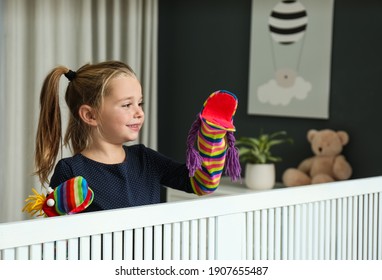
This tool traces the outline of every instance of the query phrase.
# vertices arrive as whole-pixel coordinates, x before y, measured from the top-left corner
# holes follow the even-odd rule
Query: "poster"
[[[252,0],[251,40],[250,56],[248,110],[249,114],[276,116],[329,119],[329,106],[332,29],[334,0],[301,0],[297,1],[277,0]]]

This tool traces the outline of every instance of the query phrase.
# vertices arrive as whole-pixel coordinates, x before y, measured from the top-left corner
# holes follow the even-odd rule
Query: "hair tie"
[[[68,72],[64,74],[66,78],[70,81],[72,81],[76,76],[76,72],[71,70],[68,71]]]

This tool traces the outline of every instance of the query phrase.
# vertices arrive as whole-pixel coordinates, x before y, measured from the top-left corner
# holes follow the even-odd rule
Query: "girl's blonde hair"
[[[81,67],[78,71],[74,72],[63,66],[56,67],[46,77],[43,84],[40,96],[40,114],[36,137],[35,161],[36,169],[36,174],[42,184],[49,182],[48,177],[55,165],[62,141],[61,116],[59,102],[59,83],[62,75],[66,75],[70,81],[67,87],[65,95],[65,99],[70,111],[68,126],[64,138],[64,145],[68,145],[74,154],[80,153],[88,146],[91,140],[90,133],[90,126],[83,122],[79,115],[79,108],[85,104],[90,106],[95,109],[99,109],[102,104],[103,98],[107,93],[110,80],[121,75],[125,75],[135,77],[135,73],[127,64],[117,61],[108,61],[95,64],[87,64]]]

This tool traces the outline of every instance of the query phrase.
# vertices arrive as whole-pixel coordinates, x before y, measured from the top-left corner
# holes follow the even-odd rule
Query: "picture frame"
[[[248,114],[275,116],[329,119],[331,54],[334,0],[301,0],[297,1],[283,0],[252,0],[251,38],[249,80],[248,105]]]

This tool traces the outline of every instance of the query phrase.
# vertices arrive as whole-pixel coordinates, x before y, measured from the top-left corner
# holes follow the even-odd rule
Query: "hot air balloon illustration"
[[[298,41],[303,37],[307,27],[308,22],[308,18],[307,13],[304,6],[300,2],[296,1],[289,1],[285,0],[280,2],[275,6],[271,12],[268,23],[270,32],[273,40],[281,44],[285,45],[292,44]]]
[[[252,0],[251,34],[248,99],[248,114],[279,116],[325,118],[328,117],[330,85],[331,50],[334,0]]]
[[[306,98],[308,93],[312,89],[311,84],[301,77],[298,72],[299,68],[301,53],[303,49],[304,43],[303,39],[307,29],[308,21],[308,14],[305,8],[299,1],[291,0],[283,0],[277,3],[271,11],[268,20],[269,33],[274,43],[272,49],[273,53],[274,71],[274,77],[265,84],[259,86],[257,92],[259,101],[263,103],[268,103],[275,106],[280,105],[288,105],[292,99],[302,100]]]

